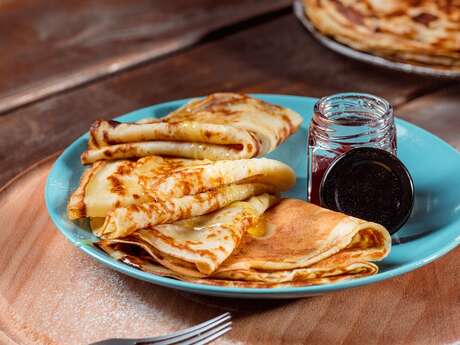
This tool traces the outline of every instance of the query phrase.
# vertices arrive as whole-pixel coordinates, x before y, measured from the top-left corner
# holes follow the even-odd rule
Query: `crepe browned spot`
[[[100,120],[95,122],[91,127],[87,151],[82,154],[81,159],[84,164],[92,163],[99,160],[110,160],[155,155],[181,157],[196,159],[205,159],[220,160],[250,158],[264,155],[274,149],[298,129],[302,120],[299,114],[289,109],[262,101],[245,95],[233,93],[216,93],[201,99],[195,99],[162,119],[147,119],[134,123],[124,123]]]

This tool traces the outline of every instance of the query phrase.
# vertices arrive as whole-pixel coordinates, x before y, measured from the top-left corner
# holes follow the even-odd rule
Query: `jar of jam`
[[[382,149],[394,155],[397,147],[395,127],[392,106],[384,99],[370,94],[354,93],[341,93],[322,98],[315,104],[314,111],[308,134],[307,161],[308,195],[308,201],[320,205],[320,185],[325,172],[334,160],[344,153],[354,148],[361,147],[372,147]]]

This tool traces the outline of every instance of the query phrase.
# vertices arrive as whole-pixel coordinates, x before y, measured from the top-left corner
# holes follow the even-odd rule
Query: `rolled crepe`
[[[120,245],[115,242],[106,242],[101,246],[109,254],[129,264],[135,261],[135,266],[148,272],[204,284],[241,287],[264,287],[297,286],[329,283],[372,275],[378,272],[378,266],[371,261],[380,261],[390,253],[391,243],[390,235],[384,227],[378,224],[362,220],[329,210],[296,199],[285,199],[264,214],[258,224],[248,227],[239,244],[230,256],[210,274],[202,276],[183,270],[179,270],[173,265],[164,265],[164,262],[150,255],[132,255],[132,246],[147,248],[154,247],[150,239],[134,240],[129,244]]]
[[[121,159],[154,155],[181,157],[199,159],[221,160],[251,158],[264,155],[274,149],[298,129],[302,120],[301,116],[292,110],[268,103],[245,95],[232,93],[215,93],[203,99],[195,99],[162,119],[148,119],[133,123],[124,123],[100,120],[95,122],[91,127],[88,148],[81,156],[82,164],[88,164],[100,160]]]

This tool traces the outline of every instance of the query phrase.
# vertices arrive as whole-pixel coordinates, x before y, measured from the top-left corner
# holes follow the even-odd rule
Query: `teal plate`
[[[184,282],[143,272],[113,259],[90,243],[96,238],[90,233],[87,222],[70,222],[66,216],[66,205],[71,193],[77,186],[83,170],[79,157],[86,147],[88,134],[84,135],[71,144],[56,161],[47,179],[45,194],[47,209],[55,225],[73,245],[102,263],[118,271],[139,279],[170,288],[206,295],[245,298],[290,298],[310,296],[361,286],[391,278],[416,269],[433,261],[455,248],[460,241],[460,153],[439,138],[420,128],[397,118],[398,155],[409,170],[414,180],[415,192],[415,202],[412,214],[408,222],[393,238],[393,247],[391,253],[386,259],[379,263],[380,272],[373,276],[325,285],[285,288],[236,288],[220,287]],[[267,156],[287,163],[295,170],[298,178],[296,186],[285,196],[306,199],[306,133],[316,99],[306,97],[279,95],[253,95],[266,101],[290,108],[302,114],[304,121],[300,130],[277,149]],[[117,118],[120,121],[133,121],[148,117],[162,117],[183,104],[188,100],[178,100],[141,109]]]

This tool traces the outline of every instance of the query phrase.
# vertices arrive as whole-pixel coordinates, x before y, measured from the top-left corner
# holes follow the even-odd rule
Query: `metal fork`
[[[204,322],[181,331],[167,335],[148,338],[130,339],[108,339],[93,343],[88,345],[168,345],[172,344],[189,345],[202,345],[207,344],[218,338],[231,330],[231,314],[227,312],[217,317]]]

